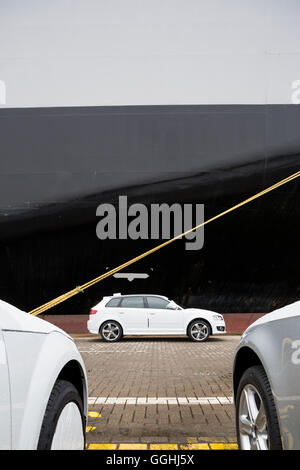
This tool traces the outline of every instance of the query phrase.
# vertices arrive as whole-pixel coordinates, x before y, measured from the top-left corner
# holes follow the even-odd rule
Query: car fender
[[[275,322],[259,325],[248,330],[242,336],[241,341],[236,351],[234,362],[234,368],[235,368],[238,352],[244,347],[250,348],[258,357],[264,368],[272,389],[273,395],[276,397],[288,395],[288,387],[292,386],[295,392],[297,392],[299,383],[297,366],[293,364],[292,357],[293,350],[292,348],[293,340],[297,339],[298,331],[292,325],[290,329],[283,332],[280,322]]]
[[[109,320],[118,322],[121,326],[124,334],[125,334],[125,326],[121,315],[117,314],[118,313],[114,314],[106,313],[108,314],[101,314],[101,319],[99,319],[99,330],[104,322]]]
[[[294,360],[295,344],[299,339],[300,323],[300,317],[296,318],[288,318],[283,321],[278,320],[263,324],[258,324],[246,330],[236,351],[233,370],[235,371],[236,363],[239,351],[244,347],[248,347],[256,354],[264,368],[270,384],[279,420],[279,424],[280,428],[284,447],[291,449],[299,448],[300,444],[300,431],[297,418],[300,414],[299,379],[299,364]]]
[[[272,379],[269,375],[267,362],[263,352],[260,348],[259,345],[256,345],[255,338],[248,337],[246,338],[242,336],[242,337],[241,341],[236,349],[233,362],[233,373],[235,370],[237,365],[237,361],[239,353],[242,349],[246,349],[246,348],[252,351],[257,357],[259,361],[263,367],[265,371],[271,386],[271,388],[273,387],[272,380]],[[234,387],[233,385],[233,389],[234,391]]]
[[[43,334],[20,332],[14,332],[19,335],[18,340],[28,341],[29,336],[31,342],[26,351],[26,357],[21,359],[20,355],[24,349],[19,347],[13,348],[17,338],[12,338],[13,332],[9,332],[7,336],[10,371],[13,431],[12,436],[12,449],[36,449],[47,404],[53,387],[61,371],[68,362],[75,361],[80,365],[85,379],[83,384],[86,384],[86,377],[85,366],[73,340],[58,331],[47,334]],[[87,392],[86,385],[84,385],[84,412],[87,417]],[[20,372],[20,364],[22,364],[24,381]],[[32,342],[32,352],[30,347]]]
[[[212,317],[214,313],[206,310],[198,309],[187,309],[185,310],[184,311],[184,330],[186,331],[188,327],[188,326],[192,321],[200,318],[207,321],[211,326],[213,330],[213,325],[214,321]]]

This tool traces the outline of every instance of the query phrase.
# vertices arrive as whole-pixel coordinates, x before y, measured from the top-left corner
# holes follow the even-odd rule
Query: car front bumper
[[[218,321],[220,322],[215,322],[212,326],[212,333],[213,335],[224,334],[226,333],[226,325],[224,321]]]

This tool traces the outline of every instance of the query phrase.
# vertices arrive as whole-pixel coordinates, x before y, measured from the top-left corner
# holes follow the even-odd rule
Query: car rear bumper
[[[94,324],[96,323],[90,320],[88,320],[87,324],[87,328],[90,333],[95,334],[99,334],[99,330],[98,325]]]

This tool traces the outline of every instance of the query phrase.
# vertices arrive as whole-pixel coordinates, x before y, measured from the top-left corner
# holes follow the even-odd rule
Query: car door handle
[[[119,314],[125,314],[125,312],[119,312]]]
[[[150,315],[155,315],[155,312],[149,312]]]

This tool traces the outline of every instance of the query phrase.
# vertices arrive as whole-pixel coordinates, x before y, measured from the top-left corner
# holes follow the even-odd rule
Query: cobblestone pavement
[[[192,444],[207,442],[235,442],[234,410],[232,403],[232,363],[234,350],[239,340],[238,336],[211,337],[206,343],[198,344],[184,338],[124,338],[121,342],[113,344],[104,343],[99,337],[76,339],[76,343],[84,359],[88,373],[90,412],[87,443],[169,443]]]

